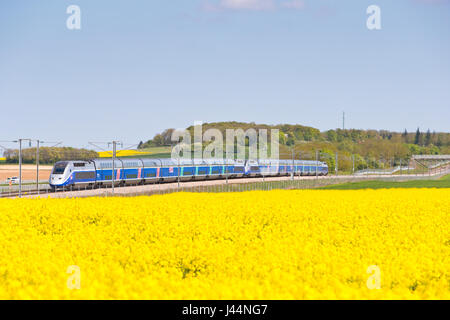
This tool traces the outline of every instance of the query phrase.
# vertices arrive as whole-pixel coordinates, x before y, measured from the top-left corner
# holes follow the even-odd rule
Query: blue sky
[[[414,130],[418,128],[449,132],[450,103],[450,0],[360,0],[356,1],[304,0],[244,0],[128,1],[80,0],[10,1],[0,3],[0,101],[1,115],[0,140],[28,137],[60,141],[67,145],[86,146],[88,141],[104,141],[118,139],[130,144],[149,139],[167,127],[184,128],[196,121],[240,121],[262,123],[297,123],[325,130],[341,126],[341,114],[344,109],[347,116],[346,127],[367,129]],[[369,31],[366,27],[366,9],[372,3],[381,7],[382,30]],[[66,25],[66,8],[73,3],[81,8],[81,30],[67,30]]]

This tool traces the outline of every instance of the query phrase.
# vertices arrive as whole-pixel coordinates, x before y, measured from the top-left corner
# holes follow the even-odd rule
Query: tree
[[[419,145],[420,143],[421,137],[421,133],[419,128],[418,127],[416,133],[415,137],[414,144]]]
[[[162,135],[160,134],[158,134],[154,136],[153,141],[154,145],[157,146],[162,146],[164,143],[164,139]]]
[[[303,133],[302,129],[300,128],[296,128],[294,132],[295,139],[298,140],[304,140]]]
[[[171,145],[172,141],[172,135],[175,130],[176,129],[171,128],[169,129],[164,130],[161,134],[163,138],[163,144],[167,146],[167,145]]]
[[[40,147],[40,163],[45,164],[52,164],[58,161],[67,160],[88,160],[98,158],[98,154],[96,151],[84,149],[79,149],[68,147]],[[36,148],[30,148],[22,149],[22,159],[23,163],[36,163]],[[7,149],[4,154],[6,158],[6,162],[11,163],[19,163],[19,150],[15,149]]]
[[[337,135],[336,131],[332,130],[328,130],[330,131],[327,131],[327,140],[333,142],[337,141]]]
[[[308,130],[304,132],[304,140],[307,141],[312,141],[313,135],[314,134],[310,131]]]
[[[281,131],[279,131],[279,143],[281,144],[285,144],[286,142],[285,134]]]
[[[439,133],[436,144],[438,147],[442,147],[443,146],[443,142],[440,134]]]
[[[402,137],[405,143],[408,143],[408,133],[406,129],[405,128],[404,134],[403,132]]]
[[[431,133],[429,128],[426,134],[425,141],[425,145],[428,146],[432,143],[432,138]]]
[[[287,146],[292,146],[296,143],[295,142],[294,138],[290,135],[289,135],[287,140],[286,143]]]
[[[335,170],[335,152],[334,152],[331,150],[324,148],[322,148],[319,152],[320,161],[327,163],[329,171],[332,172],[336,171]]]

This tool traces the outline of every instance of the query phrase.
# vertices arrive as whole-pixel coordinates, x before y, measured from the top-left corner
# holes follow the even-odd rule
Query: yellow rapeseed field
[[[450,299],[450,189],[398,189],[393,190],[323,191],[260,191],[239,193],[198,194],[182,193],[149,197],[64,199],[0,199],[0,299],[275,299]],[[67,273],[69,266],[79,266],[79,273]]]
[[[119,157],[139,156],[151,154],[149,152],[133,150],[119,150],[117,151],[116,152],[116,156]],[[98,152],[100,158],[111,158],[113,152],[111,151],[102,151]]]

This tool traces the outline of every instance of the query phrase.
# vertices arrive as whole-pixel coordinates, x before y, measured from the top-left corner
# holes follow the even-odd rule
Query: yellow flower
[[[133,150],[120,150],[116,151],[116,157],[122,157],[139,156],[151,154],[149,152]],[[98,152],[100,158],[111,158],[113,153],[112,151],[100,151],[102,152]]]
[[[151,197],[62,199],[0,199],[0,241],[2,248],[0,259],[0,299],[450,299],[450,189],[397,189],[393,190],[366,190],[348,191],[318,190],[229,193],[178,193]],[[80,271],[80,289],[68,289],[68,278],[77,276],[67,272],[69,266],[78,266]],[[370,265],[379,268],[380,289],[368,289],[368,278],[376,275],[367,272]]]

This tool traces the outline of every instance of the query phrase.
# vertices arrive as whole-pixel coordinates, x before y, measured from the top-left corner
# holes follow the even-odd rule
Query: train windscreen
[[[56,163],[53,170],[53,174],[63,174],[66,167],[68,163],[66,162],[60,162]]]

